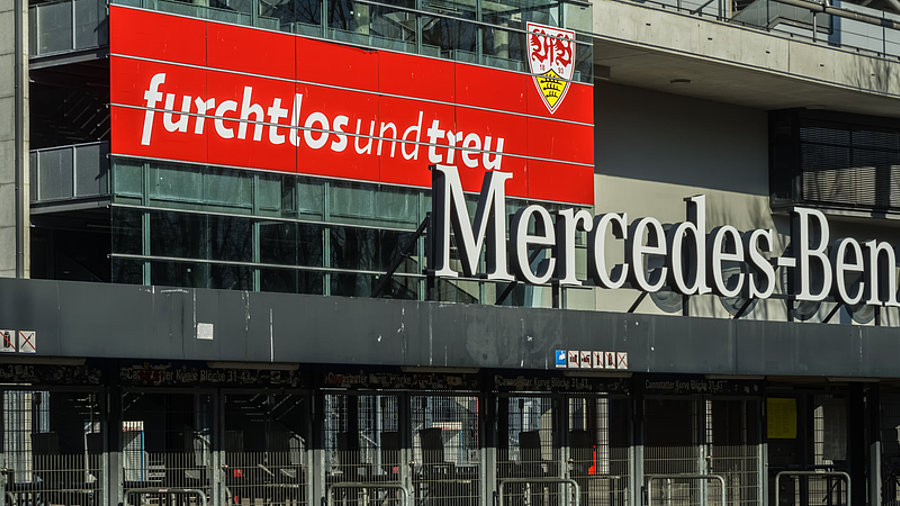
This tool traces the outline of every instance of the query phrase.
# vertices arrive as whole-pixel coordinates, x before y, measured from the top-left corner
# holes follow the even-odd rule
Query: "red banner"
[[[485,170],[499,170],[515,174],[506,187],[510,196],[593,205],[593,102],[591,86],[573,82],[551,114],[530,75],[405,54],[360,48],[279,33],[111,5],[110,20],[112,129],[112,150],[115,154],[426,187],[432,182],[427,166],[436,163],[459,166],[464,189],[479,192]]]

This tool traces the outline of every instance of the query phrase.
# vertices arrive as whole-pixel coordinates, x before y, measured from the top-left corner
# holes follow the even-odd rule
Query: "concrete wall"
[[[657,9],[634,2],[599,0],[593,3],[593,31],[599,38],[626,43],[635,47],[646,48],[741,68],[750,69],[801,81],[815,82],[860,93],[896,97],[900,94],[900,79],[896,79],[897,67],[896,60],[883,59],[874,54],[863,54],[852,48],[839,49],[805,40],[771,35],[765,31],[740,27],[706,18]],[[882,35],[877,28],[874,33]]]
[[[12,277],[16,275],[16,163],[15,78],[15,13],[13,0],[0,0],[0,277]],[[21,74],[23,78],[23,89],[26,99],[24,134],[20,148],[26,167],[22,190],[24,194],[24,215],[26,220],[24,254],[26,273],[29,255],[27,247],[28,187],[27,175],[28,147],[27,74],[27,28],[27,2],[22,2],[22,10],[19,14],[24,17],[22,39],[23,64],[26,70]]]
[[[655,217],[665,224],[686,221],[684,198],[702,194],[706,196],[707,230],[727,223],[742,231],[757,229],[775,229],[778,235],[774,253],[779,257],[789,241],[790,227],[788,215],[772,213],[769,203],[768,150],[768,115],[765,111],[610,84],[600,83],[595,88],[596,125],[595,130],[595,213],[627,212],[629,222],[645,216]],[[900,233],[885,220],[869,220],[863,223],[846,222],[830,217],[831,237],[852,236],[865,240],[876,238],[900,244]],[[635,290],[598,290],[594,291],[596,308],[606,311],[627,311],[642,294]],[[731,313],[717,296],[690,297],[686,315],[731,318]],[[787,321],[788,313],[785,300],[771,299],[759,302],[743,319]],[[666,314],[648,295],[636,308],[637,313]],[[622,260],[622,241],[614,241],[608,257],[617,262]],[[822,321],[835,305],[825,302],[811,321]],[[849,314],[843,308],[829,323],[850,323]],[[898,315],[895,309],[882,314],[886,323],[897,324]],[[672,301],[677,305],[682,297],[672,294]],[[676,307],[671,314],[683,314]]]

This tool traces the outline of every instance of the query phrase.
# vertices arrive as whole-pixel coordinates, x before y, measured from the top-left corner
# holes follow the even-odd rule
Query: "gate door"
[[[447,392],[411,396],[410,423],[413,440],[414,467],[413,472],[414,494],[417,501],[448,506],[475,506],[479,504],[480,458],[478,451],[479,439],[478,427],[479,403],[475,395],[462,392]]]
[[[403,463],[400,459],[402,438],[398,422],[399,418],[400,398],[396,393],[348,393],[330,393],[325,395],[325,471],[327,495],[337,504],[347,506],[361,506],[376,503],[380,506],[404,506],[405,497],[400,489]]]
[[[16,505],[57,504],[87,506],[102,506],[106,492],[104,488],[106,471],[103,458],[105,428],[100,401],[101,396],[94,392],[83,391],[33,390],[8,390],[3,392],[3,452],[7,469],[6,504]]]
[[[761,408],[759,399],[714,399],[705,401],[706,415],[706,438],[707,452],[710,464],[709,473],[723,477],[726,485],[726,500],[729,506],[756,506],[761,504],[761,486],[762,474],[760,454],[760,443],[762,435]]]
[[[555,399],[548,395],[522,394],[518,395],[502,395],[497,398],[497,479],[504,506],[560,506],[571,503],[571,499],[566,493],[567,487],[561,481],[564,475],[560,460],[560,450],[557,432],[556,410],[554,409]]]
[[[625,506],[630,486],[629,459],[629,431],[630,413],[628,400],[624,398],[614,399],[607,396],[589,396],[568,397],[568,426],[569,472],[579,485],[581,496],[580,504],[584,506]]]
[[[224,477],[226,504],[271,505],[297,506],[307,504],[307,481],[309,476],[308,445],[311,422],[311,412],[309,398],[296,393],[226,393],[224,408]]]
[[[210,498],[212,477],[215,470],[211,448],[212,423],[215,419],[214,406],[214,396],[210,394],[135,390],[123,392],[122,409],[122,424],[123,474],[125,491],[150,488],[199,490]],[[196,498],[190,494],[168,496],[169,505],[196,505]]]

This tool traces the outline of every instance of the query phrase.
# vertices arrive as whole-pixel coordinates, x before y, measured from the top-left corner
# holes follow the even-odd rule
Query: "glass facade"
[[[502,0],[495,2],[482,2],[478,0],[401,0],[393,2],[362,0],[116,0],[115,3],[157,10],[218,21],[252,26],[349,43],[501,68],[529,73],[527,57],[526,23],[533,22],[576,30],[576,57],[574,81],[592,83],[591,7],[588,3],[545,0]]]
[[[120,283],[425,300],[428,295],[426,267],[426,235],[415,233],[431,208],[430,190],[298,176],[113,157],[111,281]],[[455,302],[552,307],[554,287],[489,282],[475,278],[436,282],[434,299]],[[584,296],[590,289],[563,289],[558,294],[559,305],[592,307],[593,298]],[[529,202],[509,198],[507,215]],[[475,214],[475,196],[469,197],[470,216]],[[584,255],[584,237],[579,237],[579,255]]]

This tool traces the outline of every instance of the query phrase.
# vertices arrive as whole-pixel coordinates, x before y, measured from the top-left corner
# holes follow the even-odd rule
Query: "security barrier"
[[[647,494],[647,506],[653,506],[653,481],[658,480],[702,481],[700,482],[713,481],[718,481],[720,484],[721,501],[718,506],[726,506],[726,496],[725,491],[726,487],[724,478],[720,476],[716,475],[689,473],[673,473],[671,474],[651,474],[645,475],[646,488]],[[688,504],[693,504],[688,493],[688,497],[680,497],[673,501],[669,499],[666,504],[684,504],[686,499]],[[707,497],[704,495],[700,497],[700,504],[704,506],[708,503]]]
[[[335,489],[347,489],[352,490],[357,489],[362,490],[364,498],[367,499],[371,491],[380,489],[389,490],[398,490],[404,498],[400,506],[410,506],[410,492],[402,483],[378,482],[337,482],[327,485],[326,500],[326,506],[334,506],[334,493]],[[347,503],[354,503],[352,500]],[[364,499],[363,503],[367,503]],[[379,500],[378,504],[382,504]]]
[[[125,506],[135,506],[149,504],[163,504],[162,500],[166,500],[165,504],[180,505],[186,505],[207,506],[207,499],[205,494],[202,490],[187,488],[160,488],[147,487],[141,488],[129,489],[125,491]],[[138,502],[131,503],[130,498],[135,495],[139,497]],[[153,496],[153,501],[141,498],[148,495]],[[191,501],[190,497],[195,497],[197,501]]]
[[[570,485],[573,489],[573,493],[569,497],[573,497],[572,506],[580,506],[580,497],[581,493],[579,485],[575,480],[566,478],[511,478],[503,479],[498,481],[498,506],[504,506],[504,497],[506,494],[506,486],[512,484],[521,484],[526,486],[522,492],[526,494],[535,494],[527,489],[529,485],[536,484],[559,485]],[[524,501],[524,504],[536,504],[530,501]],[[537,504],[546,504],[544,501],[538,500]]]
[[[807,477],[807,487],[810,478],[822,478],[826,479],[826,486],[824,490],[824,498],[820,501],[810,501],[810,504],[826,504],[830,506],[851,506],[851,480],[848,473],[839,471],[781,471],[776,474],[775,481],[775,505],[781,505],[781,478],[787,476],[797,479]],[[846,485],[845,501],[842,501],[842,494],[839,487],[841,483]],[[834,478],[838,479],[836,483],[831,483]]]

